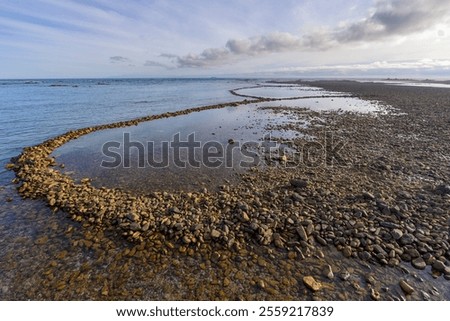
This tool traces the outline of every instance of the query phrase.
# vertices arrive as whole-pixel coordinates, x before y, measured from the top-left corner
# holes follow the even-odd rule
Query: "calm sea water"
[[[184,109],[192,107],[231,101],[243,99],[232,95],[227,91],[242,86],[257,84],[257,80],[219,79],[84,79],[71,80],[0,80],[0,185],[6,184],[11,178],[11,173],[7,172],[4,167],[11,157],[18,155],[24,147],[39,143],[46,139],[73,129],[135,118],[142,116]]]

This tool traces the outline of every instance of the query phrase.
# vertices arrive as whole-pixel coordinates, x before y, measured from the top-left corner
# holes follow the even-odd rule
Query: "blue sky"
[[[450,77],[450,1],[438,0],[356,0],[340,1],[318,0],[236,0],[224,1],[204,0],[174,1],[130,0],[126,1],[108,0],[72,1],[68,0],[0,0],[0,78],[141,77],[211,76],[348,77],[368,77],[372,76],[393,77],[411,76],[416,77]]]

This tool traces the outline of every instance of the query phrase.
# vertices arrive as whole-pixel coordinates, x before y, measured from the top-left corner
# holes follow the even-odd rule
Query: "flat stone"
[[[372,255],[367,251],[363,251],[358,254],[358,255],[361,260],[367,261],[371,259]]]
[[[411,234],[404,234],[399,240],[400,244],[404,245],[408,245],[413,243],[415,239],[413,235]]]
[[[432,267],[436,270],[440,272],[444,272],[446,268],[446,265],[444,264],[445,263],[439,260],[437,260],[433,263]]]
[[[308,235],[303,226],[300,225],[296,230],[298,234],[303,241],[308,241]]]
[[[348,258],[349,257],[352,255],[352,250],[350,246],[345,246],[343,250],[342,251],[343,255]]]
[[[303,279],[303,281],[306,286],[306,287],[315,292],[320,290],[322,287],[321,283],[317,281],[311,276],[305,276]]]
[[[410,193],[406,191],[400,191],[398,194],[401,198],[406,199],[411,199],[412,197]]]
[[[214,238],[218,238],[222,235],[221,234],[218,230],[214,229],[211,231],[211,237]]]
[[[326,246],[328,244],[327,241],[320,236],[318,235],[316,235],[315,238],[318,243],[324,246]]]
[[[240,216],[242,222],[246,222],[250,221],[250,218],[246,212],[242,212]]]
[[[418,257],[411,261],[413,268],[414,266],[417,270],[418,269],[422,270],[426,268],[426,263],[422,257]]]
[[[382,221],[381,223],[380,221],[380,226],[385,227],[391,229],[397,228],[401,227],[397,224],[392,222],[386,221]]]
[[[371,193],[366,191],[365,190],[362,194],[363,197],[370,200],[374,200],[375,198],[375,196]]]
[[[300,202],[304,201],[304,197],[303,197],[297,193],[293,193],[292,196],[291,196],[294,201]]]
[[[399,239],[403,236],[403,232],[399,229],[393,229],[391,232],[391,234],[394,240],[398,240]]]
[[[307,187],[308,183],[306,180],[300,179],[293,179],[289,181],[291,185],[292,186],[296,188],[303,188]]]
[[[405,294],[409,295],[413,293],[414,292],[414,288],[404,280],[401,280],[399,283],[400,287],[401,287]]]
[[[438,194],[445,195],[450,195],[450,185],[446,184],[441,184],[443,185],[440,185],[436,187],[436,191]]]

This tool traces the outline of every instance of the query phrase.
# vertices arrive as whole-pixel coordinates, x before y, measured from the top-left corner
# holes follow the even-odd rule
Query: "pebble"
[[[416,267],[414,268],[418,269],[422,270],[426,268],[426,263],[422,257],[417,258],[413,259],[411,263],[412,263],[413,267]]]
[[[306,180],[300,179],[293,179],[291,180],[290,181],[290,185],[296,188],[303,188],[307,187],[308,183]]]
[[[399,284],[401,288],[404,292],[405,294],[409,295],[413,293],[414,292],[414,288],[404,280],[401,280],[399,283]]]
[[[352,256],[352,248],[349,246],[345,246],[342,251],[343,255],[348,258]]]
[[[444,262],[440,261],[441,260],[438,260],[434,261],[434,262],[432,266],[435,270],[440,272],[444,272],[446,268],[446,264],[445,266]]]
[[[371,293],[370,295],[372,299],[373,300],[377,301],[379,300],[381,296],[379,292],[372,288],[370,293]]]
[[[392,237],[394,240],[398,240],[403,236],[403,232],[399,229],[393,229],[391,232]]]
[[[242,212],[240,217],[242,222],[246,222],[250,221],[250,216],[249,218],[248,214],[244,211]]]
[[[320,290],[322,287],[321,283],[315,280],[314,277],[310,276],[307,276],[303,277],[303,282],[306,286],[306,287],[315,292]]]
[[[298,234],[303,241],[308,241],[308,236],[303,226],[301,224],[296,230]]]
[[[330,265],[326,265],[326,267],[325,267],[323,272],[325,276],[329,279],[333,279],[334,278],[334,274],[331,266]]]
[[[214,229],[211,231],[211,237],[214,238],[218,238],[222,235],[221,234],[218,230]]]
[[[413,235],[408,233],[409,234],[404,234],[399,240],[400,244],[404,245],[408,245],[413,243],[415,239]]]
[[[326,246],[328,244],[326,240],[321,237],[320,235],[316,235],[315,238],[318,243],[324,246]]]

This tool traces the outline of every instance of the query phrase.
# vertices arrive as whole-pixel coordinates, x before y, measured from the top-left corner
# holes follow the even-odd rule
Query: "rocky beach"
[[[363,113],[342,110],[324,111],[296,107],[296,102],[310,97],[271,98],[244,94],[237,89],[231,92],[246,100],[189,109],[71,131],[24,150],[6,166],[15,173],[15,189],[9,188],[0,191],[5,201],[5,210],[13,221],[22,198],[41,209],[31,221],[37,225],[37,233],[31,237],[11,236],[2,240],[4,251],[0,263],[0,298],[15,300],[87,300],[448,300],[450,272],[450,90],[445,88],[414,87],[347,81],[310,81],[258,86],[310,86],[322,88],[331,94],[311,97],[333,100],[346,97],[377,102],[381,107],[377,112]],[[289,117],[290,121],[273,123],[269,129],[277,132],[276,141],[288,147],[286,154],[263,155],[269,162],[238,173],[220,185],[194,190],[150,190],[138,193],[116,186],[101,186],[94,178],[71,175],[52,153],[68,142],[98,131],[122,128],[159,120],[226,108],[242,108],[246,105],[275,117]],[[228,137],[224,139],[231,144],[240,137]],[[283,136],[284,132],[298,132],[297,136]],[[312,140],[315,148],[305,149]]]

